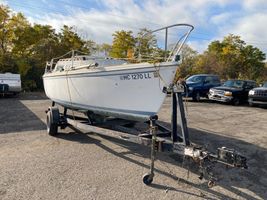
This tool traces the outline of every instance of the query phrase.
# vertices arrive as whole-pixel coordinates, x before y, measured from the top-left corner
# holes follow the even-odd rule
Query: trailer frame
[[[94,120],[88,115],[85,117],[75,116],[72,112],[72,115],[68,115],[67,111],[71,108],[64,107],[63,113],[60,113],[58,108],[53,101],[52,106],[46,111],[47,115],[47,131],[49,135],[54,136],[58,135],[58,126],[62,129],[69,127],[93,132],[98,134],[120,139],[139,144],[151,147],[151,156],[150,171],[143,176],[143,183],[147,185],[151,184],[155,175],[154,170],[156,155],[157,152],[167,152],[174,153],[191,158],[198,163],[200,172],[199,178],[201,179],[206,175],[208,179],[208,186],[210,187],[214,186],[216,179],[211,171],[212,168],[210,163],[220,163],[227,166],[247,169],[247,159],[236,151],[225,147],[218,148],[216,153],[209,152],[205,147],[191,143],[189,139],[189,134],[183,101],[184,85],[179,83],[170,85],[168,88],[164,87],[163,91],[171,96],[172,102],[172,106],[171,129],[168,128],[158,123],[158,116],[156,115],[150,117],[147,123],[149,127],[149,132],[139,133],[128,127],[129,124],[134,122],[128,120],[118,119],[112,119],[102,124],[94,123]],[[178,128],[177,124],[179,119],[180,128],[181,128],[180,134],[178,134]],[[118,120],[120,125],[114,125],[114,121],[111,120]],[[114,131],[107,133],[104,130],[108,129]]]

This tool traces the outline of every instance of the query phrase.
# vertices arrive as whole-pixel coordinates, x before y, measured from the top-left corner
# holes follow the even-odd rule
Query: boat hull
[[[91,111],[97,114],[141,121],[147,120],[158,112],[166,96],[163,92],[163,87],[167,87],[173,81],[178,64],[176,63],[162,63],[156,67],[154,64],[145,63],[147,64],[137,64],[109,67],[92,70],[87,69],[45,74],[43,77],[45,92],[48,97],[55,102],[67,108],[89,111]]]

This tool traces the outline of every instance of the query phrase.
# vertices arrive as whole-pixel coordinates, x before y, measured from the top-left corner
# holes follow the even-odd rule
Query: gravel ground
[[[196,165],[188,161],[183,162],[183,158],[175,155],[167,155],[159,154],[155,164],[156,170],[152,186],[145,186],[142,182],[142,175],[149,171],[150,157],[150,152],[148,148],[120,140],[105,137],[90,133],[75,132],[70,129],[60,130],[60,134],[56,137],[47,136],[45,121],[46,116],[44,112],[51,103],[43,94],[34,93],[32,94],[23,94],[18,98],[0,98],[0,200],[21,199],[106,199],[267,199],[267,122],[267,108],[253,108],[246,106],[240,106],[236,107],[203,101],[199,103],[186,102],[187,117],[191,140],[195,143],[206,145],[208,149],[213,150],[217,147],[224,146],[237,149],[248,158],[249,170],[231,169],[225,169],[219,166],[214,169],[218,176],[218,183],[212,188],[207,188],[207,180],[199,180]],[[170,121],[170,99],[167,98],[159,114],[160,121],[168,125]]]

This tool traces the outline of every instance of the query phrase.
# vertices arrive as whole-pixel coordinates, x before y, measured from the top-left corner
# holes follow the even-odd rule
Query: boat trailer
[[[113,119],[107,120],[103,123],[97,123],[87,112],[87,117],[74,116],[74,114],[68,116],[67,111],[72,109],[64,107],[64,112],[60,114],[59,108],[55,106],[55,102],[52,102],[52,106],[46,111],[47,115],[47,131],[49,135],[54,136],[58,135],[58,126],[62,129],[68,127],[93,132],[97,134],[120,139],[131,142],[151,147],[151,158],[150,171],[143,176],[143,183],[149,185],[152,183],[154,175],[154,165],[156,157],[156,152],[168,152],[191,158],[199,164],[200,178],[201,179],[205,176],[208,180],[208,187],[214,186],[216,179],[211,171],[212,168],[211,163],[220,163],[227,166],[247,169],[247,159],[236,151],[225,147],[218,148],[216,153],[209,152],[205,147],[194,144],[190,142],[183,101],[184,86],[181,84],[173,84],[167,88],[165,87],[162,91],[172,96],[172,110],[171,129],[168,128],[158,123],[158,115],[151,116],[147,123],[149,127],[148,131],[143,132],[137,131],[132,128],[134,122],[132,121],[120,119]],[[178,120],[182,132],[179,135],[177,130],[178,128],[177,124]],[[107,129],[112,130],[107,133]]]

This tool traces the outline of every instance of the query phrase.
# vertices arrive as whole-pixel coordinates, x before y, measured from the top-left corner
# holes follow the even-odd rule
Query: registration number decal
[[[147,79],[151,79],[152,77],[150,73],[135,73],[133,74],[125,74],[120,76],[120,80],[136,80]]]

